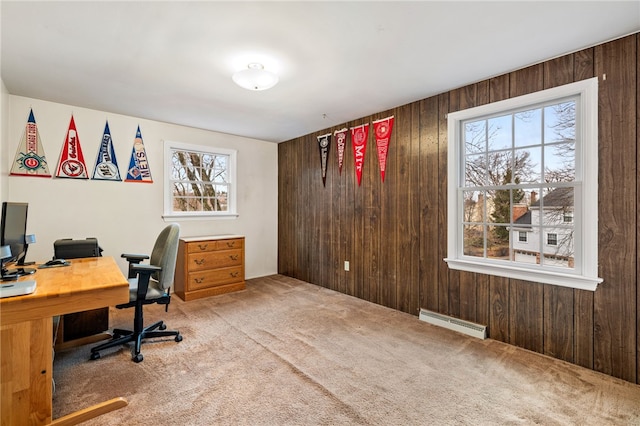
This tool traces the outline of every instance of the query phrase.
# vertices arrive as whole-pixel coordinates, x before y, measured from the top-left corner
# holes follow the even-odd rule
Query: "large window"
[[[236,216],[235,178],[236,158],[236,151],[184,144],[180,143],[165,141],[165,186],[164,217],[175,218],[180,217],[225,216]]]
[[[597,78],[588,80],[449,114],[448,119],[450,148],[449,155],[448,256],[446,260],[451,268],[584,289],[594,290],[602,280],[597,277],[597,137]]]

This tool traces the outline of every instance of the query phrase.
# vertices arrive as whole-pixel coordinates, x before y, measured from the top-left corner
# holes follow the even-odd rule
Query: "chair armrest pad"
[[[150,274],[157,271],[161,271],[163,267],[153,265],[143,264],[134,264],[136,265],[131,265],[131,270],[137,272]]]
[[[129,261],[135,261],[139,262],[146,259],[150,259],[148,255],[140,254],[126,254],[126,253],[121,255],[122,258],[126,258]]]

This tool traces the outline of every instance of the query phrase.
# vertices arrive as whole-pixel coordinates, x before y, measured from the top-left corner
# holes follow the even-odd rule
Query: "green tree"
[[[514,188],[515,189],[506,189],[496,190],[493,199],[494,210],[491,214],[491,218],[494,223],[510,224],[511,219],[511,206],[520,202],[524,199],[525,194],[523,190]],[[501,242],[509,242],[509,229],[505,226],[497,226],[493,228],[494,237]],[[518,177],[513,180],[511,167],[506,169],[502,179],[501,185],[513,183],[517,184],[521,182]]]

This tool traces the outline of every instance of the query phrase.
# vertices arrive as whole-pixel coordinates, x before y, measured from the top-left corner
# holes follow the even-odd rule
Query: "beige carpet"
[[[87,423],[99,425],[490,425],[498,424],[585,425],[640,425],[640,386],[495,341],[474,339],[426,324],[415,317],[339,293],[279,275],[249,280],[245,291],[186,303],[175,297],[167,314],[158,305],[145,310],[147,322],[164,317],[170,329],[179,329],[185,338],[180,344],[171,340],[143,344],[144,362],[137,364],[131,361],[129,348],[107,350],[98,361],[89,361],[89,346],[57,353],[53,370],[57,388],[54,398],[54,418],[117,396],[125,397],[130,405]],[[111,325],[129,328],[132,312],[112,310]]]

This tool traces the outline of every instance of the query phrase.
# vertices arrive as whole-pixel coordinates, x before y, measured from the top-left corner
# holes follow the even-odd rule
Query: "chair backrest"
[[[149,264],[162,267],[161,271],[152,277],[158,282],[159,286],[165,290],[171,287],[173,283],[176,263],[179,240],[179,224],[171,224],[164,228],[157,238],[150,256]]]

